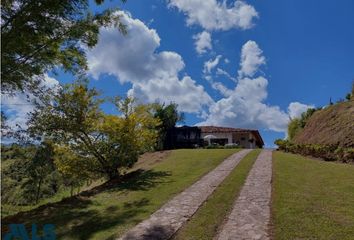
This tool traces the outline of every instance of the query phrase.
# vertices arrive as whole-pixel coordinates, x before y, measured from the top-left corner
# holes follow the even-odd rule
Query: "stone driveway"
[[[151,240],[168,239],[193,215],[207,198],[209,197],[218,186],[231,172],[245,155],[252,150],[243,150],[234,154],[225,160],[218,166],[195,183],[161,207],[160,209],[151,215],[149,219],[145,220],[129,231],[119,239],[130,240]]]
[[[216,239],[221,240],[237,240],[241,239],[254,240],[266,240],[270,239],[268,232],[270,217],[271,184],[272,170],[272,150],[263,150],[258,157],[246,180],[245,184],[243,187],[231,213],[227,219],[225,224]]]

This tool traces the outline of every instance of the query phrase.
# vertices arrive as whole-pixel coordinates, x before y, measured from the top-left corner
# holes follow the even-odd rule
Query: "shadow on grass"
[[[50,223],[56,225],[57,238],[66,237],[77,239],[87,239],[96,233],[124,223],[131,223],[136,224],[140,221],[137,215],[146,211],[145,208],[150,204],[150,200],[146,198],[134,199],[124,202],[119,202],[118,198],[116,206],[114,198],[108,203],[95,202],[95,195],[102,193],[140,191],[146,191],[161,183],[169,182],[166,178],[171,175],[169,172],[149,170],[138,170],[118,179],[112,180],[105,183],[90,190],[83,192],[79,195],[64,199],[59,202],[47,204],[27,212],[21,212],[15,215],[6,217],[2,220],[2,235],[8,231],[6,226],[11,223],[24,223],[30,229],[31,224],[35,223],[40,225]]]
[[[148,190],[154,187],[158,184],[166,181],[165,177],[171,176],[170,172],[163,171],[145,170],[139,169],[135,171],[125,175],[120,178],[111,180],[101,185],[80,193],[80,196],[90,197],[94,195],[98,194],[102,192],[117,191],[141,191]]]
[[[170,238],[174,233],[174,231],[172,227],[164,225],[153,225],[155,226],[151,226],[142,236],[137,236],[132,233],[125,236],[124,240],[137,240],[135,239],[144,240],[161,240],[170,239]]]

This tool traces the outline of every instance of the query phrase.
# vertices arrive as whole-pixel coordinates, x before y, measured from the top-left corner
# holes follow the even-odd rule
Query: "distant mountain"
[[[293,140],[295,143],[302,144],[339,144],[339,146],[349,148],[354,148],[354,101],[353,99],[350,101],[344,102],[331,105],[323,109],[316,111],[308,120],[303,130],[296,135]]]

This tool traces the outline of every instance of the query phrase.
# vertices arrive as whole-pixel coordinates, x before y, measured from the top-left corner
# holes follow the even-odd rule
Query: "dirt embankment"
[[[300,144],[339,144],[339,146],[347,148],[354,148],[354,100],[351,101],[340,103],[333,105],[327,107],[321,110],[315,112],[310,118],[306,124],[305,128],[294,137],[294,142]]]

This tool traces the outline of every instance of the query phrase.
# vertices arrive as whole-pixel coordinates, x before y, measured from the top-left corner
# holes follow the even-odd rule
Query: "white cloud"
[[[211,59],[205,62],[204,64],[204,68],[203,72],[204,74],[211,73],[211,70],[216,67],[219,63],[220,59],[221,59],[222,55],[218,55],[214,60]]]
[[[184,63],[182,57],[175,52],[165,51],[158,52],[157,49],[160,44],[160,39],[157,33],[154,29],[149,29],[144,23],[137,19],[134,19],[127,13],[121,11],[116,14],[122,15],[122,21],[127,27],[127,35],[120,34],[117,29],[110,27],[100,29],[100,36],[98,44],[92,49],[87,52],[89,71],[94,78],[98,79],[101,74],[108,74],[116,76],[121,83],[131,83],[133,87],[129,90],[129,94],[144,102],[163,101],[172,101],[177,103],[181,110],[188,112],[200,112],[204,106],[214,102],[211,98],[204,90],[203,86],[199,85],[187,75],[181,79],[177,76],[184,67]]]
[[[213,101],[209,95],[204,91],[204,87],[196,84],[194,80],[188,76],[184,76],[180,81],[177,77],[170,79],[155,79],[151,81],[144,83],[140,83],[134,84],[132,89],[129,90],[128,95],[133,96],[137,96],[140,100],[144,100],[144,102],[154,102],[156,101],[169,103],[170,102],[174,102],[178,104],[181,111],[186,112],[194,113],[198,113],[202,111],[202,105],[210,105]]]
[[[267,97],[267,89],[268,81],[262,77],[252,79],[246,78],[239,81],[236,87],[229,95],[229,96],[218,101],[210,107],[208,117],[201,125],[214,125],[236,127],[244,128],[267,129],[278,131],[285,131],[288,120],[288,115],[277,106],[270,106],[264,103],[264,101]]]
[[[236,82],[237,80],[236,78],[232,77],[229,73],[224,70],[220,68],[217,68],[216,74],[218,75],[222,75],[225,76],[231,80]]]
[[[26,123],[28,119],[28,115],[34,108],[33,101],[37,100],[37,98],[31,94],[20,92],[22,93],[17,93],[13,95],[9,95],[3,94],[1,95],[1,99],[2,111],[4,111],[7,117],[7,123],[11,128],[15,130],[20,127],[24,129],[26,128]],[[49,88],[53,88],[59,85],[59,83],[56,79],[52,78],[45,74],[44,79],[40,86]]]
[[[313,105],[308,105],[297,102],[291,102],[288,107],[288,112],[291,119],[300,117],[302,113],[307,111],[310,108],[315,108],[315,106]]]
[[[209,32],[205,31],[202,32],[193,36],[193,38],[195,41],[195,47],[198,54],[202,54],[207,52],[207,50],[211,50],[212,48],[211,38],[211,34]]]
[[[238,0],[234,1],[233,5],[228,5],[225,1],[219,2],[216,0],[169,0],[169,6],[178,8],[181,11],[187,16],[187,25],[199,25],[205,29],[210,31],[213,30],[228,30],[234,28],[245,29],[249,29],[254,25],[253,20],[258,17],[258,14],[254,7],[242,1]]]
[[[246,77],[253,77],[254,75],[258,70],[260,66],[265,64],[266,62],[265,58],[262,54],[262,50],[258,47],[257,43],[253,41],[247,41],[243,46],[241,52],[240,70],[238,71],[239,77],[239,78]]]
[[[239,80],[233,90],[225,91],[224,97],[210,106],[208,114],[204,114],[205,120],[198,125],[210,125],[234,127],[270,130],[280,132],[286,132],[289,116],[294,116],[305,110],[308,106],[297,102],[289,104],[288,112],[281,110],[279,106],[273,106],[265,103],[268,95],[267,88],[268,84],[268,80],[262,76],[252,77],[258,70],[259,67],[266,62],[261,50],[256,43],[252,41],[248,41],[242,48],[241,61],[239,73]],[[222,70],[218,72],[222,75]],[[219,92],[223,91],[220,87]],[[215,82],[209,82],[213,85]]]
[[[220,92],[224,97],[228,97],[232,95],[233,92],[220,82],[212,82],[211,84],[213,89],[214,89]]]

